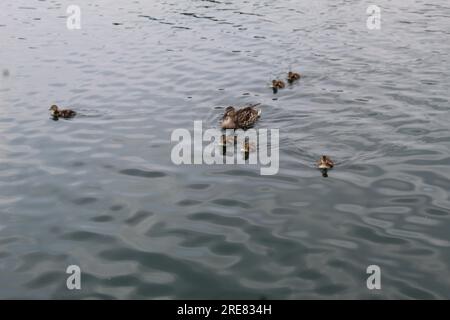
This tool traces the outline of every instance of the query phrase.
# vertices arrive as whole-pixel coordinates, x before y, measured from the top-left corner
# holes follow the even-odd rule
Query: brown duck
[[[272,86],[271,86],[272,88],[274,93],[277,93],[278,89],[282,89],[285,88],[285,84],[284,81],[280,80],[272,80]]]
[[[257,150],[256,145],[252,142],[250,142],[246,139],[242,146],[241,151],[243,153],[245,161],[246,160],[248,160],[250,153],[251,153]]]
[[[328,177],[328,176],[327,172],[334,167],[334,162],[328,156],[324,155],[322,155],[320,159],[317,162],[317,167],[321,170],[323,178],[324,177]]]
[[[245,141],[242,146],[241,151],[241,152],[246,153],[248,153],[256,151],[256,146],[253,142]]]
[[[287,79],[290,84],[291,84],[295,81],[299,79],[300,79],[300,75],[299,73],[291,72],[292,71],[288,72],[288,76]]]
[[[72,110],[68,109],[59,109],[57,105],[53,105],[48,109],[51,111],[51,115],[55,118],[64,118],[66,119],[74,117],[76,114],[76,112]]]
[[[222,129],[244,129],[244,130],[253,126],[260,116],[262,110],[256,108],[259,104],[248,106],[237,110],[232,106],[227,107],[223,116],[221,125]]]
[[[334,162],[330,159],[331,158],[325,155],[322,155],[320,159],[317,161],[317,165],[319,169],[329,169],[333,168],[334,164]]]
[[[221,146],[225,146],[232,145],[236,144],[237,140],[237,136],[228,136],[224,134],[223,134],[220,139],[219,144]]]

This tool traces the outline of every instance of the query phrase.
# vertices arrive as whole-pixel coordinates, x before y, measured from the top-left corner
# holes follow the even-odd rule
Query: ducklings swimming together
[[[239,109],[232,106],[227,107],[222,117],[221,126],[222,129],[232,129],[234,130],[241,129],[245,130],[251,128],[257,121],[260,117],[261,113],[261,109],[257,108],[260,104],[249,105]],[[60,118],[69,119],[74,117],[78,114],[76,111],[69,109],[61,109],[55,104],[49,107],[50,113],[54,120],[58,120]],[[329,156],[322,155],[317,162],[317,167],[322,173],[322,177],[328,177],[327,172],[334,167],[334,163]],[[219,144],[223,149],[224,154],[227,146],[231,145],[235,146],[237,142],[237,135],[228,136],[224,134],[221,137]],[[246,160],[249,158],[249,154],[257,150],[256,145],[252,142],[245,140],[240,151],[243,153]],[[285,82],[281,80],[272,80],[272,87],[275,94],[278,90],[285,88]],[[289,71],[287,77],[288,84],[291,84],[301,78],[300,74],[295,72]]]
[[[62,118],[66,119],[73,118],[76,114],[76,112],[70,109],[59,109],[57,105],[52,105],[49,109],[51,112],[51,116],[56,120],[61,117]]]
[[[253,126],[259,118],[261,114],[261,109],[255,108],[261,104],[254,104],[256,105],[251,105],[237,110],[232,106],[227,107],[223,116],[221,125],[222,129],[247,129]]]
[[[238,143],[238,136],[236,135],[227,135],[223,134],[220,139],[218,145],[222,147],[222,154],[224,154],[224,156],[227,151],[228,146],[229,147],[234,150],[235,145]],[[245,161],[249,158],[249,154],[256,151],[257,149],[255,143],[249,141],[248,137],[247,137],[242,144],[240,151],[243,153]]]
[[[282,89],[285,88],[285,83],[283,82],[285,81],[273,79],[275,80],[272,80],[272,88],[275,95],[278,91],[278,89]],[[301,74],[290,71],[289,71],[287,76],[287,80],[289,84],[291,84],[300,79],[300,75]]]
[[[334,167],[334,163],[329,156],[324,155],[323,154],[317,162],[317,167],[321,170],[323,178],[324,177],[328,177],[328,176],[327,172]]]

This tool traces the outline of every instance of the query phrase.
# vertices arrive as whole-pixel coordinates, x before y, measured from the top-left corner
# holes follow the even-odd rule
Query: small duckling
[[[235,145],[237,141],[237,137],[236,135],[228,136],[224,134],[220,137],[220,142],[219,140],[218,144],[222,149],[222,154],[225,155],[227,151],[227,147],[231,147],[234,151],[234,145]]]
[[[72,110],[68,109],[64,109],[60,110],[57,105],[52,105],[49,109],[51,112],[51,114],[54,119],[58,119],[59,117],[67,119],[70,118],[74,117],[76,114],[76,112]]]
[[[272,88],[275,95],[278,91],[278,89],[282,89],[285,88],[285,84],[284,81],[280,80],[274,80],[276,79],[272,80]]]
[[[334,164],[334,162],[330,159],[331,158],[325,155],[322,155],[320,159],[318,160],[317,165],[319,169],[329,169],[333,168]]]
[[[291,84],[295,81],[299,79],[300,79],[300,74],[298,73],[293,72],[289,71],[288,74],[288,75],[287,79],[290,84]]]
[[[256,151],[256,147],[254,143],[247,141],[245,141],[240,151],[244,153],[244,159],[247,160],[248,160],[249,156],[250,153]]]
[[[228,136],[224,134],[223,134],[220,139],[219,143],[217,143],[221,146],[225,146],[233,144],[235,144],[237,140],[237,136]]]
[[[320,159],[317,162],[317,167],[321,170],[323,178],[324,177],[328,177],[328,176],[327,172],[334,167],[334,162],[328,156],[324,155],[322,155]]]

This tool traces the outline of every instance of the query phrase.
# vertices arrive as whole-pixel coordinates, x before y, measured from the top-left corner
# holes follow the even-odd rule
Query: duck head
[[[55,117],[58,116],[58,107],[57,105],[53,105],[48,109],[51,111],[51,115]]]
[[[276,94],[278,91],[277,85],[277,81],[276,80],[272,80],[272,89],[274,94]]]
[[[329,169],[330,167],[328,161],[327,156],[323,155],[320,158],[319,163],[318,165],[320,169]]]
[[[236,125],[234,117],[228,115],[224,117],[222,121],[222,129],[235,129],[236,127]]]

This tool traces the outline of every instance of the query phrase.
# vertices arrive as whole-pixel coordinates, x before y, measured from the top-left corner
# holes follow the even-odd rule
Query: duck
[[[334,165],[334,163],[330,158],[329,156],[324,155],[323,154],[317,162],[317,165],[319,169],[332,169]]]
[[[251,105],[237,110],[232,106],[227,107],[223,116],[221,125],[222,129],[247,129],[253,126],[259,118],[261,114],[261,110],[255,107],[261,104],[254,104],[256,105]]]
[[[219,143],[217,143],[221,146],[224,146],[231,145],[235,144],[237,140],[237,136],[231,135],[233,136],[223,134],[220,139]]]
[[[285,88],[285,84],[284,81],[280,80],[274,80],[276,79],[272,80],[272,86],[271,86],[273,90],[274,94],[276,94],[278,90],[278,89],[282,89]]]
[[[322,172],[322,176],[324,177],[328,177],[328,176],[327,172],[334,167],[334,163],[329,156],[324,155],[323,154],[317,162],[317,166]]]
[[[291,84],[295,81],[299,79],[301,78],[299,77],[301,77],[299,73],[295,73],[295,72],[290,71],[289,70],[287,79],[290,84]]]
[[[59,109],[57,105],[52,105],[49,109],[51,112],[51,116],[52,114],[53,118],[59,118],[59,117],[67,119],[70,118],[74,117],[76,114],[76,112],[70,109]]]
[[[235,135],[230,135],[222,134],[218,143],[219,147],[221,147],[222,153],[224,155],[226,154],[228,146],[234,150],[234,145],[236,144],[237,140],[237,136]]]
[[[246,160],[249,158],[249,154],[252,152],[256,151],[256,145],[253,143],[246,140],[243,144],[241,150],[241,151],[244,155],[244,159]]]
[[[241,151],[242,152],[247,153],[256,151],[256,147],[255,144],[248,141],[245,141],[242,146]]]

